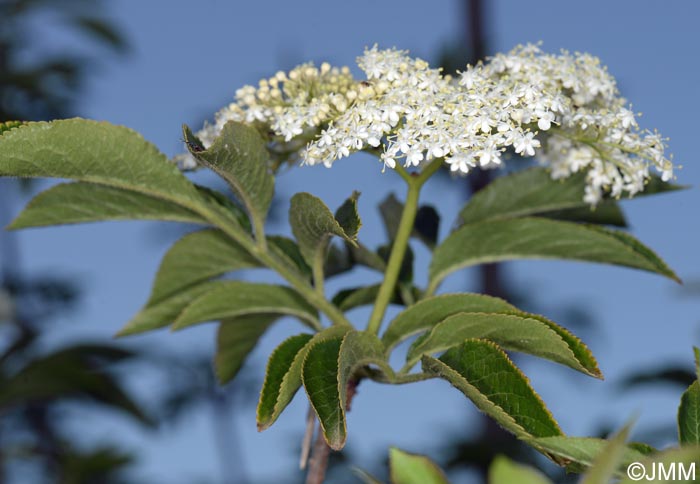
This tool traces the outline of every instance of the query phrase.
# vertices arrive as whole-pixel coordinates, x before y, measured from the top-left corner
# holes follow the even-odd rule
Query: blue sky
[[[434,62],[441,48],[463,37],[461,2],[373,1],[337,2],[310,0],[291,2],[249,2],[155,0],[112,2],[111,14],[134,48],[128,58],[105,62],[79,103],[79,114],[133,127],[171,156],[180,150],[180,123],[196,124],[230,100],[237,87],[307,60],[354,66],[355,57],[371,44],[409,49],[413,54]],[[657,251],[687,282],[700,280],[698,220],[700,167],[695,163],[700,72],[697,62],[699,4],[695,2],[609,1],[566,2],[548,1],[521,2],[500,0],[489,2],[487,30],[491,52],[506,50],[519,43],[543,41],[544,50],[581,50],[601,57],[636,110],[643,112],[642,126],[658,129],[667,137],[676,162],[682,165],[677,181],[694,186],[685,192],[624,203],[634,234]],[[563,262],[517,262],[507,267],[516,288],[523,288],[546,312],[574,302],[592,314],[597,329],[580,334],[597,356],[607,380],[599,383],[552,365],[523,358],[521,364],[567,433],[590,434],[602,422],[620,424],[636,412],[640,429],[674,422],[679,392],[618,393],[613,387],[625,373],[665,362],[692,362],[691,344],[700,344],[700,296],[684,296],[681,288],[660,277],[625,269]],[[151,224],[119,223],[25,231],[19,234],[27,271],[75,274],[86,289],[80,310],[65,318],[64,331],[51,337],[53,342],[80,337],[105,337],[116,332],[145,300],[167,240]],[[392,445],[432,453],[444,432],[469,432],[469,420],[476,414],[468,401],[442,381],[394,388],[364,382],[349,418],[349,446],[362,463]],[[143,449],[141,469],[145,475],[172,483],[189,482],[195,477],[219,477],[210,415],[200,411],[159,434],[142,434],[125,420],[86,416],[92,438],[110,437],[116,432]],[[372,246],[383,241],[375,205],[392,189],[402,198],[402,183],[392,173],[380,174],[380,166],[361,156],[337,163],[332,170],[306,167],[292,170],[278,178],[278,193],[283,201],[297,191],[310,191],[334,207],[356,188],[363,192],[360,203],[364,224],[360,236]],[[273,478],[295,469],[294,447],[302,433],[306,403],[298,397],[276,425],[262,434],[255,430],[254,408],[244,407],[231,423],[243,448],[248,473],[256,479]],[[162,332],[130,340],[137,345],[156,345],[182,353],[212,353],[213,327],[204,326],[176,334]],[[444,236],[462,201],[456,180],[432,181],[424,197],[442,210]],[[300,328],[286,321],[270,332],[252,358],[259,381],[265,357],[285,336]],[[443,290],[463,290],[475,274],[466,271],[449,279]],[[155,391],[152,379],[146,375],[134,378],[132,384],[142,394]],[[330,285],[329,292],[358,281],[347,278]],[[359,310],[351,314],[362,325],[368,314]],[[46,50],[59,45],[47,37]],[[426,254],[419,251],[419,263],[426,264]],[[281,223],[270,230],[287,231]],[[426,279],[424,270],[418,272],[419,281]]]

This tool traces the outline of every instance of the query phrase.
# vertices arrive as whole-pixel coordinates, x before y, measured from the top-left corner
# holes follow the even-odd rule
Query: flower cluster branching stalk
[[[412,175],[399,165],[395,168],[408,185],[408,192],[396,236],[391,251],[383,281],[381,285],[366,329],[373,334],[378,334],[383,319],[388,305],[395,289],[410,237],[414,227],[418,206],[420,190],[428,179],[442,166],[443,160],[438,158],[434,160],[418,174]]]

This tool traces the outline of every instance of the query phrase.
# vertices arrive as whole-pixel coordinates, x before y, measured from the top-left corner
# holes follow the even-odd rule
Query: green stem
[[[368,333],[378,334],[383,318],[396,286],[403,261],[414,226],[418,205],[420,191],[425,182],[439,169],[443,161],[442,159],[435,159],[418,175],[411,175],[398,164],[396,170],[407,183],[408,192],[394,242],[391,251],[383,281],[380,287],[367,328]]]

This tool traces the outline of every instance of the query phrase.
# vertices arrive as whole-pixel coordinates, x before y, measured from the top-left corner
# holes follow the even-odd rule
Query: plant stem
[[[444,160],[440,158],[434,160],[418,175],[411,175],[401,166],[397,165],[396,170],[407,183],[408,191],[396,236],[390,254],[384,279],[380,287],[367,328],[368,333],[378,334],[383,319],[388,305],[394,292],[411,234],[413,230],[417,212],[420,191],[423,185],[439,168]]]
[[[321,428],[319,428],[317,432],[316,438],[309,461],[309,469],[306,478],[306,484],[322,484],[325,478],[329,458],[331,449],[326,442]]]

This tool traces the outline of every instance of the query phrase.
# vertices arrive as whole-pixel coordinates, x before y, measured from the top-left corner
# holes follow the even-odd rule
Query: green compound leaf
[[[304,361],[309,350],[315,343],[335,338],[341,338],[350,328],[346,326],[331,326],[313,335],[301,335],[290,338],[281,344],[272,354],[269,359],[266,374],[257,409],[257,425],[259,431],[265,430],[273,424],[288,405],[302,384],[302,369]]]
[[[454,232],[435,249],[430,268],[430,286],[434,290],[441,281],[452,272],[473,265],[517,259],[565,259],[604,263],[640,269],[660,274],[677,281],[678,277],[655,253],[628,234],[597,227],[540,218],[522,218],[488,221],[466,225]]]
[[[82,182],[75,182],[56,185],[44,191],[31,200],[26,207],[8,228],[12,229],[113,220],[158,220],[202,224],[207,223],[203,218],[191,211],[167,201],[137,192]]]
[[[619,225],[624,226],[624,217],[616,203],[611,200],[604,201],[600,206],[592,210],[583,200],[586,173],[579,173],[560,180],[553,180],[547,169],[540,167],[536,167],[517,172],[497,179],[475,194],[460,212],[460,217],[463,223],[470,224],[482,221],[538,215],[566,220]],[[658,177],[652,177],[644,190],[637,196],[680,189],[683,187],[661,181]]]
[[[576,463],[588,467],[592,465],[597,457],[604,451],[609,444],[608,440],[596,438],[557,436],[549,436],[551,437],[524,438],[526,442],[542,452],[555,456],[560,459],[565,463]],[[621,469],[633,462],[641,462],[646,455],[634,449],[628,444],[620,459]]]
[[[447,478],[437,465],[428,458],[422,455],[413,454],[405,452],[397,448],[391,448],[389,452],[390,478],[392,484],[449,484]]]
[[[254,128],[241,123],[230,121],[223,128],[220,135],[208,149],[204,149],[188,127],[183,125],[183,135],[190,152],[197,160],[220,176],[228,183],[240,202],[245,206],[256,227],[262,227],[266,218],[272,200],[274,189],[274,178],[269,169],[268,165],[269,157],[264,140]]]
[[[186,307],[201,296],[219,287],[224,282],[220,281],[207,281],[209,282],[200,283],[173,294],[153,304],[148,304],[130,321],[120,330],[117,336],[124,336],[136,334],[161,328],[172,324],[178,317]]]
[[[302,371],[302,380],[309,400],[319,420],[325,439],[330,447],[335,450],[343,449],[347,436],[344,412],[340,405],[340,398],[338,380],[338,365],[340,348],[342,343],[342,338],[334,338],[312,344],[305,358]]]
[[[164,256],[155,279],[148,305],[152,305],[173,294],[197,283],[232,271],[251,268],[260,267],[259,263],[241,246],[226,236],[219,229],[207,229],[187,234],[175,243]]]
[[[679,443],[682,445],[700,445],[700,384],[696,379],[682,395],[680,405],[678,411],[678,421]]]
[[[255,314],[224,320],[220,323],[217,334],[217,347],[214,362],[215,372],[220,383],[224,384],[234,379],[248,355],[255,347],[260,338],[273,323],[278,319],[279,315]]]
[[[463,393],[483,412],[491,417],[504,428],[520,438],[541,437],[563,435],[558,425],[540,398],[531,387],[528,380],[501,349],[494,343],[482,340],[467,340],[460,345],[449,350],[438,360],[425,354],[422,358],[423,370],[446,380]]]
[[[488,478],[488,484],[552,484],[552,481],[535,469],[515,462],[501,455],[495,457],[489,469]]]
[[[551,321],[544,322],[545,318],[525,313],[509,314],[487,313],[458,313],[445,319],[436,325],[428,332],[414,342],[407,354],[406,371],[417,363],[423,354],[431,354],[449,349],[460,344],[464,339],[483,339],[491,341],[505,349],[529,354],[559,363],[591,376],[601,377],[600,372],[589,350],[570,333],[568,342],[561,335],[568,332]],[[586,357],[579,360],[577,353],[584,353]],[[590,367],[591,359],[594,364]]]
[[[289,213],[289,219],[292,231],[297,241],[302,255],[310,267],[322,267],[324,262],[329,238],[334,235],[341,237],[350,243],[355,244],[355,238],[360,222],[347,222],[353,218],[347,216],[344,223],[350,223],[347,227],[351,234],[347,233],[322,200],[308,193],[303,192],[295,194],[292,198]],[[340,211],[344,214],[352,210],[346,208]],[[354,205],[354,201],[350,204]]]
[[[29,123],[23,127],[5,132],[0,139],[0,176],[64,178],[93,183],[136,192],[180,205],[185,208],[195,208],[201,204],[201,198],[195,188],[165,156],[133,130],[103,122],[80,119],[69,119],[50,122]]]
[[[478,294],[468,293],[456,293],[433,296],[420,301],[401,312],[390,323],[382,336],[382,340],[388,352],[399,343],[415,334],[428,330],[448,317],[458,313],[512,313],[518,309],[500,298]]]
[[[220,281],[218,286],[201,295],[187,306],[173,323],[172,330],[178,330],[199,323],[227,318],[237,317],[250,314],[270,314],[295,316],[313,328],[320,328],[317,311],[302,298],[296,291],[289,287],[240,281]]]

